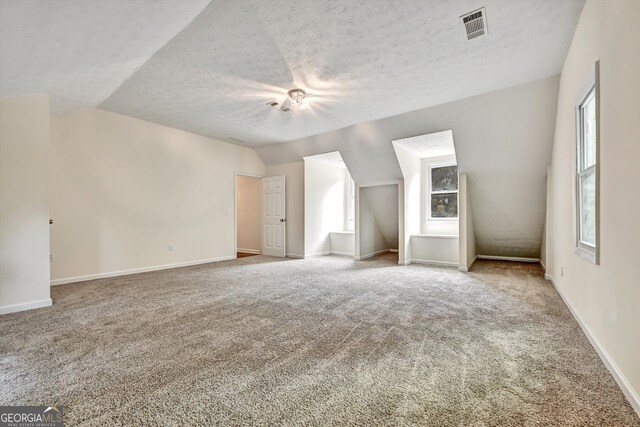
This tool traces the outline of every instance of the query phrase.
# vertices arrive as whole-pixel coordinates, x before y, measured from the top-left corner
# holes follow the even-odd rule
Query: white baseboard
[[[240,252],[254,254],[261,254],[261,250],[251,249],[241,248],[237,248],[237,252]]]
[[[567,307],[582,329],[587,338],[598,354],[600,358],[613,377],[616,382],[635,411],[640,417],[640,398],[638,394],[633,388],[620,369],[605,349],[591,332],[589,328],[578,314],[570,303],[565,297],[553,279],[550,274],[545,274],[545,278],[551,282]]]
[[[546,272],[547,271],[546,266],[542,260],[539,261],[541,262],[539,262],[544,272]]]
[[[458,268],[459,264],[454,262],[438,261],[432,260],[414,259],[413,259],[409,262],[411,263],[429,265],[433,266],[446,267],[453,267]]]
[[[383,249],[385,250],[378,251],[370,254],[362,255],[358,258],[356,257],[357,260],[365,260],[373,257],[380,254],[390,252],[390,249]]]
[[[50,306],[52,305],[52,300],[49,298],[41,300],[33,301],[25,303],[16,304],[4,306],[0,306],[0,315],[23,311],[38,308]]]
[[[409,265],[411,264],[411,260],[406,260],[404,261],[398,261],[398,265],[404,266]]]
[[[499,256],[483,255],[477,255],[476,259],[494,260],[509,261],[520,262],[537,263],[541,262],[539,258],[516,257]]]
[[[398,253],[398,249],[389,249],[389,252],[394,253]]]
[[[305,257],[304,255],[292,253],[288,253],[287,252],[286,257],[291,258],[300,259],[304,259]]]
[[[332,255],[345,256],[349,256],[353,257],[354,255],[354,253],[345,252],[335,251],[330,251],[331,256]]]
[[[322,251],[324,252],[320,252],[309,254],[305,254],[305,258],[313,257],[330,255],[332,253],[329,251]]]
[[[191,266],[236,259],[235,256],[227,256],[215,258],[170,264],[117,271],[72,277],[57,279],[51,281],[51,286],[54,286],[85,281],[122,276],[140,273],[164,270],[168,269]]]
[[[475,256],[467,266],[460,266],[459,269],[461,271],[466,272],[470,271],[472,267],[478,258],[478,256]]]

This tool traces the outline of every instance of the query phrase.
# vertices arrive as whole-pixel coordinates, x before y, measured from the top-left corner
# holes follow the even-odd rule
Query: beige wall
[[[400,226],[404,227],[404,208],[400,214],[399,209],[400,200],[399,193],[404,194],[404,187],[396,184],[384,184],[369,186],[359,186],[355,189],[357,194],[356,209],[356,231],[355,235],[356,241],[355,254],[356,258],[364,259],[378,253],[393,249],[399,251],[399,260],[403,260],[404,252],[404,246],[400,247],[400,241],[404,241],[404,233],[400,236]],[[403,215],[403,221],[400,223],[400,215]]]
[[[562,71],[548,199],[551,212],[548,216],[546,246],[547,270],[563,296],[610,362],[631,391],[628,395],[637,398],[640,392],[640,276],[636,263],[640,256],[640,166],[640,78],[640,2],[591,0],[586,3]],[[575,108],[579,94],[585,89],[588,76],[599,58],[600,62],[601,109],[600,144],[600,265],[595,265],[576,255],[574,239],[573,176],[576,138]],[[640,402],[636,400],[636,410],[640,411]]]
[[[304,162],[285,163],[287,164],[269,165],[267,168],[267,176],[285,175],[286,207],[286,248],[287,256],[302,258],[304,257]]]
[[[42,95],[0,100],[0,314],[51,305],[49,282],[49,211],[47,203],[47,166],[49,147],[49,97]]]
[[[74,278],[162,266],[178,265],[234,257],[234,172],[264,175],[265,167],[253,150],[152,123],[97,109],[89,109],[53,117],[51,123],[50,211],[55,222],[51,230],[51,247],[56,259],[52,265],[52,279],[57,283]],[[174,251],[169,251],[169,244],[174,244]]]
[[[238,251],[261,251],[261,202],[262,186],[260,178],[240,175],[236,175],[236,196],[237,228],[237,245]]]

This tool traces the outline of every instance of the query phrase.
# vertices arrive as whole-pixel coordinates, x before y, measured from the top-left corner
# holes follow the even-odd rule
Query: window
[[[428,166],[428,180],[427,184],[428,192],[428,197],[427,204],[429,213],[428,218],[430,220],[442,219],[447,220],[457,219],[458,215],[458,173],[456,165],[438,165],[438,166]]]
[[[597,264],[598,218],[598,194],[597,190],[598,176],[598,113],[596,84],[592,84],[581,99],[577,108],[577,129],[576,198],[577,215],[576,220],[576,234],[577,252],[585,258]]]

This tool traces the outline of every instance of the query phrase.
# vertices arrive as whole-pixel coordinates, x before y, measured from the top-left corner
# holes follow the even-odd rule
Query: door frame
[[[237,217],[237,176],[243,176],[255,178],[262,180],[265,176],[256,174],[235,171],[233,179],[234,191],[233,203],[234,219],[234,247],[233,258],[237,260],[237,228],[238,224]],[[260,184],[260,207],[261,225],[262,223],[262,181]],[[260,253],[262,253],[262,230],[260,230]]]
[[[370,182],[355,184],[355,222],[354,226],[355,236],[355,249],[354,260],[361,260],[360,245],[360,188],[393,185],[397,186],[398,198],[397,202],[398,206],[398,264],[403,266],[405,262],[405,252],[404,243],[405,233],[404,226],[405,222],[404,211],[404,179],[397,179],[399,180],[394,180]]]

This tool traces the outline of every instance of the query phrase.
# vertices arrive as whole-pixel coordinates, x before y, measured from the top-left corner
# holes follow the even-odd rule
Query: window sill
[[[353,234],[356,232],[352,231],[333,231],[329,233],[333,234]]]
[[[444,234],[412,234],[411,237],[414,238],[429,238],[448,239],[458,239],[460,235]]]
[[[584,248],[584,247],[579,246],[575,248],[575,253],[579,256],[592,263],[596,265],[600,265],[597,259],[596,254],[595,248],[591,249]]]

